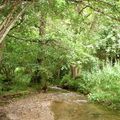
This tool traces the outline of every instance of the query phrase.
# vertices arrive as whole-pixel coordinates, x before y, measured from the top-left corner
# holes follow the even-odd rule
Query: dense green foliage
[[[8,92],[14,92],[28,90],[32,88],[37,87],[38,90],[50,84],[55,84],[59,85],[64,88],[77,91],[82,93],[88,96],[92,101],[96,101],[105,103],[113,106],[118,105],[119,102],[120,90],[119,86],[120,82],[120,64],[119,66],[120,55],[120,1],[110,0],[87,0],[83,1],[75,0],[38,0],[31,2],[24,2],[18,6],[20,8],[14,12],[13,17],[16,16],[17,12],[27,4],[28,5],[24,12],[18,19],[5,38],[3,42],[4,46],[0,53],[0,93],[2,94],[7,91]],[[12,3],[10,1],[7,6],[2,10],[2,14],[0,14],[0,23],[2,24],[7,16],[11,11],[12,7]],[[71,75],[71,65],[76,65],[80,72],[78,76],[74,79]]]

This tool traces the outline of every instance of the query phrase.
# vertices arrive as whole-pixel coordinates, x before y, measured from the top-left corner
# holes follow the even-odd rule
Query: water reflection
[[[120,120],[120,116],[118,113],[107,111],[109,110],[104,110],[100,107],[96,105],[87,103],[78,103],[72,102],[58,101],[54,101],[52,105],[52,110],[54,113],[55,120]]]

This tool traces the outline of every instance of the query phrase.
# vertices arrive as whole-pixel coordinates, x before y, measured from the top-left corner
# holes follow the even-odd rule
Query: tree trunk
[[[41,11],[40,22],[39,30],[39,34],[42,38],[45,34],[46,24],[46,13],[42,12]]]
[[[79,68],[75,65],[71,65],[71,77],[74,79],[79,76],[80,73]]]
[[[60,67],[57,71],[57,78],[59,81],[60,77],[60,71],[61,73],[60,69]]]
[[[11,12],[12,13],[9,13],[5,20],[4,20],[0,26],[0,44],[1,44],[9,32],[10,30],[14,25],[19,18],[23,13],[26,7],[26,5],[23,10],[22,8],[22,10],[18,12],[18,13],[14,18],[13,16],[17,8],[18,7],[14,7]]]
[[[2,60],[2,56],[3,50],[5,46],[4,42],[3,41],[0,45],[0,64]]]
[[[26,4],[25,7],[16,14],[18,15],[15,16],[16,13],[15,13],[18,9],[20,7],[20,3],[19,2],[15,2],[14,4],[13,2],[13,7],[11,11],[0,25],[0,63],[2,59],[2,52],[4,48],[4,40],[7,35],[16,22],[23,13],[25,10],[27,6]],[[4,7],[2,6],[6,6],[5,5],[7,1],[8,0],[5,0],[5,2],[1,7],[0,5],[0,10]]]

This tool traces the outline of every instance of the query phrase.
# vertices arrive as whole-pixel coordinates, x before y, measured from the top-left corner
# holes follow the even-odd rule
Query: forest
[[[120,111],[120,0],[0,0],[0,107],[3,102],[3,97],[9,99],[10,95],[14,98],[17,95],[24,96],[31,96],[37,94],[42,94],[47,96],[49,92],[51,93],[57,91],[56,89],[52,91],[51,89],[55,87],[58,89],[66,90],[74,93],[83,95],[90,103],[101,105],[106,108],[115,111]],[[79,120],[79,119],[72,118],[56,119],[54,120]],[[109,118],[104,120],[119,120],[120,117],[117,118]],[[34,119],[28,119],[30,120],[45,120],[43,119]],[[22,118],[19,120],[29,120],[26,118]],[[88,120],[84,118],[80,120]],[[92,120],[99,120],[97,119],[89,119]]]

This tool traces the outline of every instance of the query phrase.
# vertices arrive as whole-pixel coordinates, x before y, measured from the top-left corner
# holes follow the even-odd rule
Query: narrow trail
[[[55,93],[41,93],[29,96],[30,97],[23,98],[16,101],[11,101],[11,103],[7,105],[4,106],[5,116],[0,118],[0,120],[120,120],[120,116],[118,116],[114,114],[107,111],[107,112],[93,105],[89,104],[84,96],[73,92],[61,93],[62,92],[57,92]]]

